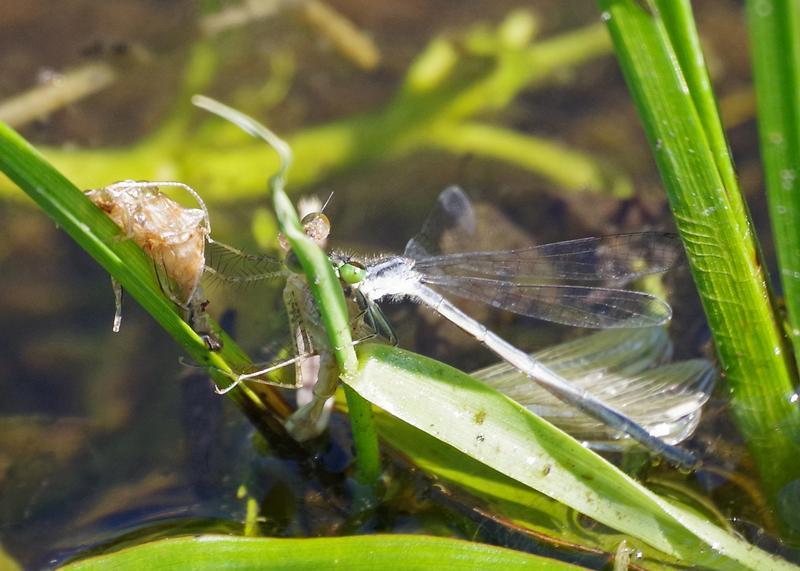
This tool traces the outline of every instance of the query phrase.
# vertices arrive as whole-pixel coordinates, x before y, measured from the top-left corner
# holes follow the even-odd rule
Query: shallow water
[[[355,491],[348,470],[352,459],[346,421],[338,416],[312,467],[265,453],[249,424],[228,400],[215,396],[206,377],[179,365],[180,348],[128,297],[120,334],[112,335],[113,299],[107,275],[30,203],[6,192],[0,196],[0,389],[4,395],[0,408],[0,534],[3,548],[25,568],[49,567],[88,547],[192,530],[240,532],[246,505],[236,494],[243,483],[262,508],[264,535],[286,536],[325,535],[375,531],[424,531],[518,546],[523,540],[487,530],[487,522],[454,507],[470,503],[456,492],[443,498],[420,473],[397,477],[406,490],[369,522],[354,521],[347,513]],[[90,63],[110,63],[118,77],[109,87],[19,129],[33,144],[98,149],[136,145],[188,112],[186,148],[198,141],[208,149],[241,144],[235,131],[222,129],[203,139],[207,116],[178,100],[188,63],[201,61],[189,49],[202,41],[216,57],[215,70],[206,81],[193,81],[205,92],[258,117],[279,133],[290,133],[385,108],[400,89],[408,67],[432,37],[481,23],[497,23],[516,6],[533,6],[542,37],[547,38],[600,21],[593,5],[585,2],[434,2],[378,3],[349,0],[331,3],[374,41],[382,56],[379,67],[365,71],[297,9],[281,9],[273,16],[208,37],[201,31],[217,8],[202,12],[191,2],[47,3],[8,3],[0,25],[0,99],[9,97],[56,73]],[[565,191],[550,179],[500,161],[420,146],[412,152],[362,152],[360,160],[327,174],[302,174],[302,193],[335,196],[326,212],[334,224],[333,245],[359,251],[398,251],[416,231],[441,188],[457,183],[493,208],[485,213],[497,227],[491,243],[545,242],[613,232],[673,228],[654,165],[614,59],[600,53],[579,67],[560,70],[537,88],[525,90],[498,113],[480,113],[478,118],[555,141],[594,156],[607,174],[597,192]],[[745,45],[731,39],[744,36],[739,5],[717,0],[695,6],[726,113],[732,119],[731,144],[759,231],[767,237],[768,222],[761,194],[753,110],[733,99],[749,81]],[[712,451],[727,473],[700,472],[680,484],[709,499],[746,537],[771,550],[780,548],[770,529],[773,514],[761,512],[757,499],[744,493],[755,476],[718,391],[690,448]],[[171,178],[174,168],[208,200],[216,238],[245,248],[274,247],[274,232],[251,233],[253,218],[270,221],[262,162],[270,151],[252,153],[251,177],[260,182],[230,191],[203,188],[237,180],[237,172],[213,181],[194,155],[179,146],[166,146],[163,178]],[[389,311],[405,346],[470,371],[494,360],[451,327],[408,305]],[[676,313],[671,328],[679,358],[707,355],[709,334],[686,267],[678,267],[663,280]],[[237,305],[232,327],[250,351],[272,342],[279,327],[268,315],[280,302],[275,288],[268,299],[263,291],[241,293],[211,292],[213,314]],[[527,349],[540,348],[580,333],[561,327],[485,313],[477,315]],[[618,174],[629,176],[637,195],[623,200],[609,195]],[[130,171],[100,172],[112,181],[139,177],[143,163],[131,159]],[[94,156],[78,185],[93,186]],[[152,144],[144,162],[159,158]]]

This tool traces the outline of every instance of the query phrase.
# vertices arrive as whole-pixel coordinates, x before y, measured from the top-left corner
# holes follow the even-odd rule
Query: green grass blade
[[[77,188],[54,168],[18,134],[5,124],[0,123],[0,169],[36,202],[54,222],[66,232],[120,283],[189,354],[196,362],[221,370],[241,369],[250,362],[230,338],[224,337],[224,347],[221,353],[211,352],[193,330],[181,319],[172,303],[166,299],[159,289],[154,276],[152,261],[133,241],[122,239],[120,229]],[[282,425],[275,419],[262,401],[246,387],[240,386],[228,393],[273,443],[280,446],[287,445],[291,440],[283,434]],[[284,403],[276,397],[268,402],[271,409],[281,415],[289,413]],[[230,378],[212,369],[211,374],[220,386],[226,386],[232,382]],[[279,436],[271,439],[270,434]],[[109,291],[109,305],[112,298]]]
[[[357,361],[350,333],[350,319],[343,292],[329,258],[305,232],[295,209],[284,190],[287,173],[292,165],[292,151],[289,145],[270,130],[250,117],[213,99],[198,95],[191,98],[194,104],[226,120],[248,134],[265,142],[274,150],[280,164],[269,180],[269,188],[272,193],[276,216],[281,229],[307,277],[307,283],[319,310],[321,319],[329,339],[328,343],[337,362],[341,377],[345,378],[354,374]],[[348,392],[348,403],[352,408],[351,420],[360,481],[367,486],[377,482],[380,471],[379,447],[369,405],[354,393]]]
[[[781,282],[786,303],[789,325],[788,332],[794,347],[796,359],[800,357],[800,246],[800,178],[800,55],[800,9],[794,0],[749,0],[746,4],[751,42],[757,100],[760,140],[770,217],[777,251]]]
[[[273,188],[273,198],[277,217],[282,230],[308,277],[308,283],[317,303],[337,361],[343,381],[354,375],[357,368],[357,360],[350,334],[350,320],[342,290],[328,257],[304,232],[294,207],[282,188]],[[359,480],[367,485],[377,482],[381,471],[378,442],[370,407],[354,392],[346,389],[359,470]]]
[[[568,560],[572,552],[578,557],[587,555],[608,560],[623,540],[636,549],[638,565],[649,570],[668,569],[674,571],[674,565],[682,563],[677,557],[669,558],[663,553],[621,532],[615,532],[606,526],[576,525],[575,510],[525,485],[454,449],[447,444],[385,413],[377,412],[376,417],[380,435],[385,443],[451,491],[454,501],[466,507],[477,506],[476,512],[486,514],[487,518],[502,523],[508,522],[512,530],[524,534],[528,533],[539,544],[556,546]]]
[[[272,571],[314,569],[368,569],[426,571],[433,569],[475,569],[504,571],[521,569],[558,570],[575,570],[583,568],[555,560],[516,551],[472,542],[419,535],[382,535],[305,539],[241,538],[235,537],[206,535],[197,537],[182,537],[160,540],[75,562],[60,568],[66,571],[97,571],[111,569],[119,571],[147,569],[240,570],[253,570],[268,569]]]
[[[689,92],[703,126],[709,146],[715,159],[718,170],[730,196],[740,196],[738,183],[714,94],[711,81],[700,44],[689,0],[655,0],[678,61],[684,78],[689,88]]]
[[[505,396],[477,380],[445,364],[389,346],[364,343],[359,346],[360,371],[358,375],[347,382],[365,398],[394,417],[407,423],[495,470],[560,502],[612,528],[623,532],[687,564],[723,569],[797,569],[788,563],[766,553],[715,526],[706,519],[657,496],[572,438]]]
[[[770,291],[760,261],[759,250],[742,197],[718,168],[719,152],[710,142],[716,136],[705,126],[715,124],[713,119],[702,120],[700,115],[714,112],[706,106],[697,108],[665,27],[655,10],[649,10],[634,0],[599,0],[625,77],[638,109],[657,162],[715,342],[722,369],[731,388],[731,403],[739,428],[748,442],[767,492],[774,501],[785,484],[800,477],[800,465],[796,461],[796,444],[800,439],[800,414],[788,397],[794,392],[794,365],[781,327],[770,301]],[[693,35],[693,30],[684,30],[684,35]]]
[[[621,532],[615,532],[605,526],[577,525],[574,509],[540,493],[533,489],[464,454],[430,435],[377,409],[376,420],[382,440],[402,456],[447,487],[456,502],[468,507],[477,506],[476,511],[495,521],[510,523],[513,530],[530,534],[537,543],[556,546],[560,549],[580,555],[590,554],[596,557],[609,557],[623,541],[637,550],[637,565],[650,570],[665,569],[674,570],[674,566],[682,563],[678,557],[671,557]],[[460,491],[467,492],[465,497]]]

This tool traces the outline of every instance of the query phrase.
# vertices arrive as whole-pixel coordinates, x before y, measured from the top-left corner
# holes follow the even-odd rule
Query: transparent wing
[[[249,254],[235,248],[219,242],[209,240],[205,249],[206,260],[205,275],[213,282],[219,282],[236,285],[251,285],[265,280],[269,280],[286,276],[288,271],[280,259],[266,255]]]
[[[656,334],[646,331],[609,331],[585,337],[532,355],[578,386],[586,390],[639,423],[654,435],[671,444],[676,444],[691,435],[699,421],[702,407],[708,399],[717,374],[709,361],[697,359],[641,370],[650,365],[657,365],[669,356],[671,349],[664,333]],[[578,438],[606,448],[616,448],[629,442],[622,434],[564,404],[522,374],[501,364],[477,371],[473,375]],[[612,344],[616,333],[622,348],[614,355],[603,354],[603,348]],[[634,342],[637,334],[644,335],[639,343]],[[593,360],[598,356],[597,367],[592,366]]]
[[[153,264],[154,271],[158,285],[163,294],[175,304],[183,307],[191,301],[181,290],[180,286],[170,277],[168,269],[164,260],[160,253],[152,252],[151,257]]]
[[[609,329],[562,343],[535,353],[534,357],[544,363],[554,372],[569,379],[587,377],[587,380],[600,380],[603,376],[615,374],[631,376],[653,367],[667,363],[672,357],[672,344],[664,328],[652,327],[639,329]],[[522,383],[519,371],[507,362],[501,362],[477,371],[472,374],[513,398],[526,398],[527,383]]]
[[[663,232],[641,232],[588,238],[504,251],[470,251],[477,225],[476,215],[468,197],[460,188],[452,186],[441,192],[435,205],[418,234],[407,243],[404,255],[416,260],[416,269],[422,273],[446,274],[501,279],[534,279],[539,283],[550,281],[613,281],[617,283],[628,282],[646,274],[664,271],[673,265],[681,254],[681,243],[675,234]],[[452,251],[461,253],[441,254],[440,247],[445,234],[454,243]]]
[[[411,258],[418,259],[438,254],[443,235],[448,233],[465,242],[475,233],[476,224],[475,215],[471,204],[465,193],[458,186],[450,186],[440,193],[436,204],[430,213],[418,235],[409,240],[406,246],[404,255]]]
[[[703,360],[690,360],[660,367],[632,377],[608,376],[602,386],[592,385],[592,391],[611,406],[621,411],[648,430],[653,435],[671,444],[676,444],[691,435],[699,421],[702,406],[707,402],[716,377],[715,371],[710,362]],[[620,433],[585,415],[569,412],[549,406],[527,405],[530,410],[544,417],[579,439],[610,443],[625,437]]]
[[[642,232],[581,239],[505,251],[459,253],[424,257],[412,256],[416,259],[415,269],[424,275],[431,274],[435,275],[472,276],[501,280],[530,281],[544,285],[550,282],[562,282],[609,281],[620,284],[634,280],[644,275],[665,271],[675,263],[681,252],[680,242],[675,234],[660,232]]]
[[[668,321],[671,316],[671,308],[666,302],[643,292],[594,287],[563,285],[542,285],[519,283],[486,278],[442,275],[428,275],[421,278],[423,282],[453,296],[475,300],[511,312],[566,325],[588,328],[646,327],[660,325]]]

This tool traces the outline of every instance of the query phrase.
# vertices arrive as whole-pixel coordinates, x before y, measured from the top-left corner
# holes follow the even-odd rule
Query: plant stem
[[[796,2],[789,0],[749,0],[746,4],[752,50],[758,112],[760,143],[764,165],[767,196],[789,324],[788,335],[794,347],[795,359],[800,358],[800,244],[800,162],[800,39],[798,27],[800,11]]]
[[[317,304],[344,382],[351,378],[357,373],[358,363],[350,334],[350,320],[342,290],[328,257],[303,230],[296,212],[290,200],[279,183],[273,183],[273,198],[276,214],[283,232],[306,273],[308,283]],[[356,451],[357,479],[363,484],[374,486],[380,475],[380,452],[370,403],[348,388],[346,392]]]
[[[800,477],[800,466],[796,461],[796,444],[800,439],[800,414],[788,397],[793,393],[796,379],[793,361],[771,301],[771,296],[752,225],[734,177],[733,167],[720,150],[725,144],[717,130],[718,118],[704,116],[717,110],[708,101],[710,87],[703,87],[703,76],[690,69],[688,81],[680,63],[697,64],[696,43],[693,25],[668,33],[665,25],[691,21],[686,2],[649,2],[649,10],[633,0],[599,0],[627,82],[637,106],[656,159],[716,345],[721,367],[731,389],[731,404],[737,424],[749,445],[768,495],[774,503],[784,485]],[[683,57],[677,56],[672,39],[680,44]],[[663,22],[659,14],[668,14]]]

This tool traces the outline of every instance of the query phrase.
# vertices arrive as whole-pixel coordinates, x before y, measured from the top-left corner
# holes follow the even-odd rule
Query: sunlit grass
[[[677,225],[687,251],[690,267],[710,326],[723,374],[730,388],[731,406],[739,428],[748,442],[765,489],[775,507],[783,487],[800,477],[800,465],[796,460],[796,449],[800,436],[800,411],[790,399],[797,382],[794,360],[773,297],[750,216],[736,179],[688,0],[654,0],[643,3],[630,0],[601,0],[599,4],[613,39],[618,58],[651,145]],[[798,40],[784,35],[773,42],[787,42],[780,49],[792,53]]]

